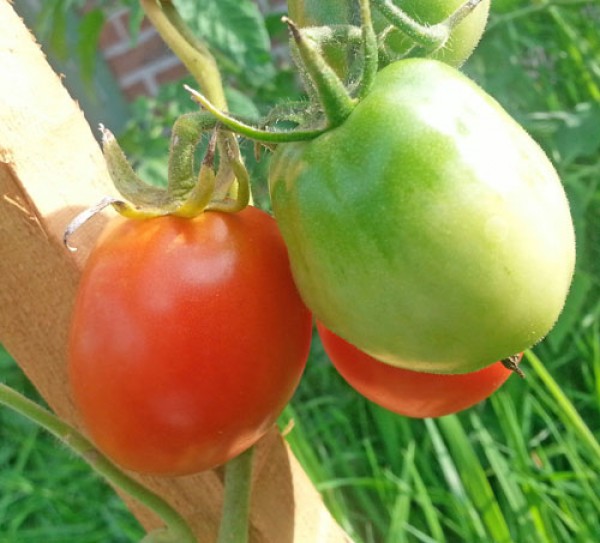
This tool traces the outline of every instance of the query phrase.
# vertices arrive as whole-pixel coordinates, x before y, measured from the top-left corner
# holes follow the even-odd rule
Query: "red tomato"
[[[512,373],[500,361],[475,372],[460,374],[434,374],[417,372],[385,364],[366,354],[327,329],[322,324],[317,323],[318,331],[326,353],[347,383],[368,399],[389,410],[401,415],[416,418],[438,417],[461,411],[470,407],[485,399],[498,389]]]
[[[286,250],[274,220],[262,211],[250,207],[236,214],[206,212],[194,220],[169,217],[138,221],[117,218],[109,226],[92,253],[84,271],[74,311],[69,348],[71,385],[85,426],[100,449],[122,467],[139,472],[170,475],[190,474],[220,465],[255,443],[273,424],[295,390],[305,366],[311,339],[311,316],[298,295],[290,273]]]

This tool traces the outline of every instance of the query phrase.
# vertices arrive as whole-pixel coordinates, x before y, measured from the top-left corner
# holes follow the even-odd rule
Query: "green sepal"
[[[214,169],[214,157],[216,149],[216,133],[213,133],[210,143],[202,164],[197,180],[194,181],[194,185],[188,193],[186,197],[172,214],[178,216],[188,218],[192,218],[200,214],[208,205],[215,194],[216,180],[216,175]]]
[[[232,173],[235,177],[237,181],[235,195],[235,197],[225,197],[220,200],[212,200],[206,207],[206,211],[216,211],[235,212],[240,211],[248,205],[250,201],[250,180],[248,172],[238,156],[235,156],[231,146],[227,146],[225,150],[227,154],[227,164],[231,167]]]
[[[328,122],[329,127],[337,127],[347,118],[354,108],[356,102],[351,96],[342,81],[331,66],[327,63],[320,51],[296,24],[285,16],[282,20],[288,25],[291,34],[297,48],[298,54],[301,61],[299,68],[306,71],[312,82],[322,108]]]
[[[170,149],[168,171],[168,191],[169,197],[176,201],[185,201],[197,183],[197,179],[194,167],[194,156],[195,150],[204,131],[212,129],[216,126],[216,119],[210,113],[197,111],[180,116],[173,126]]]
[[[159,208],[164,206],[167,200],[167,191],[149,184],[140,179],[136,174],[126,157],[113,134],[101,124],[100,129],[102,133],[102,147],[109,174],[115,187],[124,199],[130,202],[137,207],[150,207]]]

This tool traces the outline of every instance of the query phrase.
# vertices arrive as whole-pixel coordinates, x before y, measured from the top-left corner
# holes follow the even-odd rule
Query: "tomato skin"
[[[469,58],[482,37],[486,25],[490,7],[490,0],[483,0],[451,33],[447,42],[439,49],[429,54],[429,58],[433,58],[458,68]],[[288,12],[291,19],[300,27],[351,24],[358,24],[360,18],[357,3],[350,0],[288,0]],[[464,0],[394,0],[394,4],[400,8],[408,15],[423,25],[433,25],[443,21],[463,4]],[[411,56],[422,55],[422,51],[408,51],[414,43],[399,30],[395,30],[386,38],[386,47],[393,58],[407,54]],[[325,50],[326,58],[339,75],[346,76],[347,64],[341,52],[342,46],[337,49],[330,47]],[[379,35],[390,24],[377,10],[373,8],[372,13],[374,29]],[[381,68],[385,65],[383,57],[380,61]]]
[[[500,361],[475,372],[449,375],[422,373],[391,366],[376,360],[326,329],[322,324],[317,323],[318,332],[326,353],[338,371],[350,386],[369,400],[397,414],[414,418],[431,418],[443,416],[465,410],[484,400],[501,387],[512,373]]]
[[[308,355],[313,322],[292,281],[285,247],[273,219],[258,209],[248,208],[237,214],[206,212],[194,220],[164,217],[141,221],[114,219],[99,240],[84,269],[73,315],[69,347],[69,374],[74,396],[85,426],[100,449],[117,463],[132,471],[165,475],[191,474],[222,464],[252,445],[271,427],[298,385]]]
[[[273,156],[269,180],[273,209],[288,248],[292,270],[301,295],[318,320],[335,333],[377,359],[409,370],[437,373],[468,373],[525,350],[545,336],[561,312],[571,281],[575,258],[575,240],[568,202],[556,172],[539,146],[494,100],[461,73],[438,61],[412,58],[389,65],[377,74],[372,90],[340,126],[311,141],[281,145]]]

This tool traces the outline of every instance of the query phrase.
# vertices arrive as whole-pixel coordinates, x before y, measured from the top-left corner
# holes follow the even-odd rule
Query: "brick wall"
[[[101,35],[100,44],[102,54],[118,82],[125,96],[130,100],[140,96],[151,96],[156,94],[161,84],[177,80],[183,77],[187,72],[185,68],[181,63],[171,52],[151,25],[146,21],[142,22],[142,27],[134,47],[129,32],[129,16],[127,10],[119,9],[109,14]],[[285,10],[286,0],[255,0],[264,13]]]

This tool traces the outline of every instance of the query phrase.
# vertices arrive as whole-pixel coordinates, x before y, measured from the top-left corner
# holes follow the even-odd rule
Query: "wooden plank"
[[[0,71],[3,75],[0,94],[0,339],[54,411],[65,420],[81,428],[67,382],[66,367],[66,344],[71,310],[82,266],[90,248],[109,216],[108,212],[97,218],[75,235],[71,241],[80,249],[75,253],[67,252],[61,241],[63,230],[71,218],[112,191],[98,144],[80,109],[64,89],[58,76],[51,70],[37,44],[7,1],[0,0]],[[323,505],[320,497],[277,431],[273,429],[260,443],[256,454],[251,519],[251,540],[256,543],[337,543],[348,540]],[[215,470],[190,477],[175,478],[137,477],[140,481],[172,503],[189,521],[200,542],[215,541],[222,498],[222,472]],[[147,530],[159,526],[161,521],[139,504],[125,497],[127,504]]]

